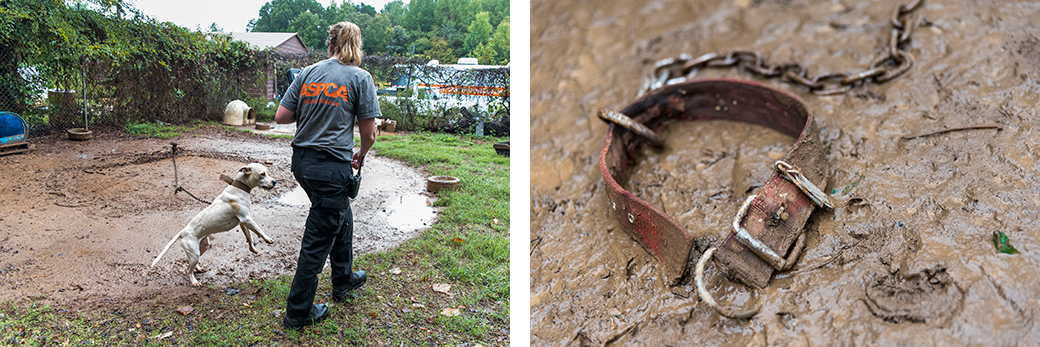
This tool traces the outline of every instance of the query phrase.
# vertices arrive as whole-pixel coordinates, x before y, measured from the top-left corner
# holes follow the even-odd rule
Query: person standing
[[[326,304],[313,304],[318,282],[317,276],[322,271],[326,258],[330,259],[333,292],[332,299],[337,302],[345,300],[347,293],[362,286],[367,278],[365,271],[352,271],[352,256],[353,216],[346,187],[350,181],[354,168],[360,170],[364,163],[365,156],[375,141],[375,118],[381,116],[372,75],[359,67],[363,58],[361,34],[358,25],[348,22],[340,22],[329,27],[328,46],[330,58],[303,69],[287,90],[276,113],[275,120],[278,124],[298,123],[292,143],[293,152],[291,166],[293,174],[310,199],[311,205],[305,225],[296,271],[287,300],[283,327],[295,329],[321,322],[329,315]],[[354,132],[355,123],[359,129],[361,141],[360,149],[355,151]]]

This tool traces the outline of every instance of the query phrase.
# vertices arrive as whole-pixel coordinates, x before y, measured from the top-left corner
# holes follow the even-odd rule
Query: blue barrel
[[[25,142],[28,129],[27,124],[21,116],[11,112],[0,112],[0,145],[17,144],[15,143]]]

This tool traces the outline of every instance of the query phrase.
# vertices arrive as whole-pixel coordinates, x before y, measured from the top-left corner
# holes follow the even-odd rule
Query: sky
[[[163,22],[172,22],[180,26],[194,30],[200,28],[205,31],[214,23],[225,32],[244,32],[250,20],[258,18],[260,8],[270,0],[180,0],[176,1],[166,0],[129,0],[131,4],[145,14]],[[367,4],[379,11],[391,0],[354,0],[353,3]],[[346,0],[317,0],[324,7],[328,7],[330,3],[335,2],[339,4]]]

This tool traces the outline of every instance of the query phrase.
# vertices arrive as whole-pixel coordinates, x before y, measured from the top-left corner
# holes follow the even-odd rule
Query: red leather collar
[[[796,142],[782,160],[800,172],[812,183],[820,187],[825,185],[829,172],[817,129],[810,111],[797,97],[756,83],[725,79],[688,81],[655,89],[622,109],[621,113],[652,130],[659,130],[669,122],[719,119],[740,121],[765,126],[797,138]],[[691,256],[697,239],[706,240],[717,231],[685,229],[659,209],[625,190],[619,182],[627,182],[630,167],[637,161],[635,150],[648,140],[616,124],[610,124],[600,158],[600,168],[607,186],[611,209],[628,234],[659,259],[672,284],[676,283],[686,274]],[[815,207],[809,197],[790,181],[782,177],[775,171],[760,190],[756,199],[751,203],[741,224],[754,237],[781,255],[785,254],[800,234]],[[715,257],[729,275],[754,288],[765,288],[775,269],[735,239],[735,232],[731,231],[719,247]],[[728,220],[732,216],[718,216]]]

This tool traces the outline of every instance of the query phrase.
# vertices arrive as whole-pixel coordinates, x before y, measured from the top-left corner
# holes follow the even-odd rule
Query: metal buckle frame
[[[745,229],[741,225],[749,207],[759,195],[752,195],[747,198],[738,211],[732,223],[737,241],[748,248],[775,269],[779,271],[784,271],[790,269],[798,259],[804,246],[805,236],[804,230],[800,233],[790,254],[785,258],[776,253],[772,248],[755,238]],[[751,318],[759,312],[759,307],[747,310],[737,310],[719,305],[707,289],[704,283],[704,268],[707,261],[711,259],[717,247],[710,247],[701,257],[697,264],[695,271],[695,280],[699,297],[708,305],[724,316],[735,319],[744,319]],[[782,161],[778,161],[773,165],[784,177],[792,182],[819,207],[834,208],[829,199],[820,189],[810,182],[797,170],[787,163]],[[784,218],[783,205],[776,214],[774,218]]]

